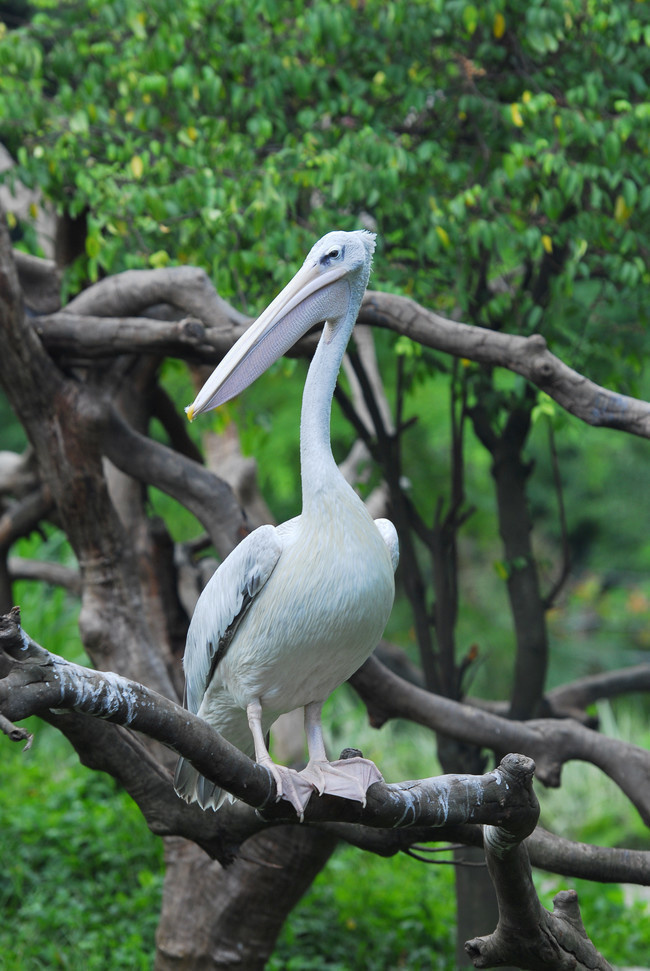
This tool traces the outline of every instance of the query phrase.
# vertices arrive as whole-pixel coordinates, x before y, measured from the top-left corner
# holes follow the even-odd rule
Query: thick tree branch
[[[650,851],[622,848],[602,847],[562,838],[538,826],[525,841],[531,862],[534,866],[555,874],[607,883],[627,883],[650,886]],[[481,830],[470,824],[450,825],[433,829],[414,826],[406,830],[379,830],[360,824],[327,822],[320,824],[336,834],[338,838],[359,848],[383,856],[391,856],[415,844],[446,842],[475,846],[483,846]]]
[[[548,786],[559,787],[562,765],[573,759],[587,761],[597,766],[617,784],[635,806],[647,825],[650,821],[650,753],[639,747],[604,736],[568,719],[539,719],[523,722],[517,722],[435,695],[405,681],[386,668],[372,656],[350,680],[368,708],[371,722],[377,726],[394,717],[406,718],[464,742],[492,749],[497,754],[517,750],[534,759],[538,778]]]
[[[650,664],[644,663],[628,668],[604,672],[584,677],[551,690],[546,695],[546,700],[554,712],[565,712],[580,711],[589,705],[601,699],[617,697],[624,694],[650,691]]]
[[[488,867],[497,892],[499,907],[499,923],[493,934],[466,942],[465,949],[475,967],[486,968],[510,965],[531,971],[612,971],[611,966],[596,949],[588,937],[581,919],[577,894],[574,890],[562,891],[555,896],[553,914],[546,911],[541,904],[533,884],[526,847],[520,843],[509,844],[498,837],[502,834],[486,826],[484,834]]]
[[[179,267],[156,270],[128,271],[95,284],[66,306],[65,311],[46,319],[41,326],[43,339],[52,350],[78,353],[80,347],[87,358],[123,351],[161,351],[192,360],[201,359],[210,363],[231,346],[251,320],[219,297],[204,271],[193,267]],[[403,296],[368,290],[359,316],[360,323],[383,327],[405,335],[427,347],[480,363],[509,368],[551,396],[565,409],[590,425],[614,428],[650,438],[650,403],[605,389],[569,367],[549,351],[542,335],[516,336],[446,319]],[[203,335],[192,321],[171,324],[132,316],[160,302],[171,304],[205,324]],[[125,318],[129,320],[92,321],[92,317]],[[72,316],[89,318],[75,326]],[[301,342],[302,354],[314,342]]]
[[[220,784],[236,797],[262,810],[268,819],[294,820],[294,811],[286,801],[275,803],[275,785],[268,771],[245,756],[199,718],[142,685],[116,675],[81,667],[42,649],[20,629],[18,612],[17,608],[0,621],[0,650],[4,653],[3,670],[9,669],[0,682],[0,712],[11,722],[49,710],[71,710],[115,722],[154,738],[189,759],[202,774]],[[509,760],[516,757],[507,755],[498,771],[481,776],[448,776],[397,784],[376,783],[369,791],[365,808],[358,803],[333,797],[312,797],[304,817],[309,821],[328,819],[360,821],[372,826],[407,827],[415,824],[433,826],[464,822],[489,822],[498,826],[528,813],[528,794],[518,795],[514,786],[503,785],[503,774],[509,778]]]
[[[67,305],[66,312],[77,315],[93,315],[105,317],[126,317],[136,315],[158,304],[168,304],[202,321],[207,327],[230,333],[232,344],[236,338],[236,334],[249,322],[249,318],[237,311],[219,296],[205,271],[197,267],[179,266],[149,270],[130,270],[102,280],[85,290]]]
[[[203,363],[217,363],[244,328],[213,329],[207,330],[201,321],[191,318],[170,321],[139,317],[121,317],[78,315],[67,309],[63,312],[36,318],[33,323],[36,332],[51,353],[64,356],[68,361],[82,361],[113,357],[118,354],[151,353],[177,357]]]
[[[202,721],[168,700],[131,681],[74,665],[41,649],[20,629],[16,610],[3,619],[0,631],[1,674],[0,703],[5,725],[35,712],[53,723],[72,741],[84,765],[111,773],[123,785],[139,805],[152,831],[160,835],[182,835],[197,842],[213,857],[229,860],[238,845],[272,821],[296,821],[288,804],[273,804],[273,786],[266,771],[245,757]],[[331,798],[312,799],[306,820],[327,822],[337,836],[364,848],[388,856],[416,842],[444,839],[478,843],[470,828],[457,829],[470,818],[474,823],[487,815],[502,821],[516,820],[530,811],[530,792],[522,803],[511,797],[503,803],[505,789],[493,772],[482,777],[456,776],[372,788],[365,811],[357,804]],[[561,839],[538,828],[528,840],[534,864],[554,872],[600,880],[650,883],[650,853],[593,847]],[[125,726],[156,738],[192,759],[203,773],[226,785],[245,802],[266,803],[265,820],[242,803],[208,814],[179,800],[171,786],[171,775]],[[483,806],[469,807],[468,798],[473,790],[484,799]],[[391,826],[388,833],[378,838],[377,827]],[[352,826],[342,820],[357,819]],[[61,707],[77,709],[62,713]],[[388,806],[382,805],[389,794]]]
[[[520,818],[498,827],[487,825],[482,828],[487,866],[496,891],[499,910],[499,922],[493,934],[466,942],[465,949],[475,967],[482,968],[510,965],[533,971],[560,971],[572,969],[611,971],[610,966],[596,950],[586,933],[581,920],[575,891],[564,891],[555,896],[553,915],[543,908],[533,883],[530,862],[525,840],[534,830],[540,810],[532,789],[532,779],[526,759],[520,757],[511,766],[511,781],[516,778],[519,788],[528,788],[530,796],[530,810],[527,818]]]
[[[108,459],[121,471],[134,478],[160,489],[176,499],[197,517],[203,525],[221,556],[227,555],[250,530],[245,514],[228,484],[203,466],[166,446],[138,433],[127,424],[109,403],[96,410],[97,427],[101,434],[102,450]]]
[[[566,365],[548,350],[545,339],[539,334],[521,337],[448,320],[426,309],[410,299],[392,294],[367,291],[359,318],[360,322],[383,327],[405,335],[427,347],[477,362],[507,368],[523,376],[559,403],[565,410],[591,425],[618,429],[646,438],[650,438],[650,403],[613,392],[596,384]]]

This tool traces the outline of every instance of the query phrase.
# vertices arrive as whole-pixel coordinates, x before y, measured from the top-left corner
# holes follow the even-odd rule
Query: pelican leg
[[[313,702],[305,706],[305,728],[308,746],[309,762],[300,775],[314,786],[320,794],[325,793],[361,802],[365,807],[367,790],[374,782],[383,781],[382,775],[371,760],[358,757],[330,762],[327,757],[323,736],[321,719],[322,703]]]
[[[247,705],[247,715],[249,727],[254,741],[256,762],[266,767],[271,774],[276,784],[277,794],[276,802],[283,798],[290,802],[302,822],[304,818],[304,810],[314,790],[313,785],[294,770],[274,763],[267,748],[262,727],[262,707],[259,699]]]

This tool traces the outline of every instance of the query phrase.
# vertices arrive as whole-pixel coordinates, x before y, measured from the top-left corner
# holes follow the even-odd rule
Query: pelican
[[[308,372],[302,400],[300,435],[302,513],[277,527],[265,525],[250,533],[221,564],[199,598],[189,627],[184,661],[187,708],[203,718],[243,752],[268,768],[276,783],[277,798],[289,799],[300,818],[314,790],[365,802],[367,787],[382,778],[373,762],[360,758],[328,762],[321,723],[322,706],[331,692],[355,672],[375,648],[385,628],[394,600],[394,572],[399,557],[395,526],[386,519],[373,520],[362,501],[341,474],[333,458],[330,441],[331,404],[339,369],[367,286],[375,244],[375,235],[364,231],[330,232],[314,245],[298,273],[224,357],[186,412],[191,419],[226,402],[247,387],[314,325],[325,325]],[[278,715],[303,707],[309,764],[300,773],[273,762],[264,739]],[[227,795],[180,757],[174,782],[178,795],[205,808],[219,809]]]

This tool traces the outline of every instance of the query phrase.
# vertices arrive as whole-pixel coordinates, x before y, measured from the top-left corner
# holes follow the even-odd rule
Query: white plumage
[[[338,470],[330,451],[329,426],[332,397],[338,371],[368,280],[375,237],[365,232],[329,233],[314,246],[298,274],[224,358],[187,412],[190,417],[224,402],[244,388],[315,324],[326,323],[305,384],[301,421],[302,514],[278,527],[264,526],[254,531],[224,560],[200,596],[189,630],[184,661],[187,707],[205,719],[235,745],[270,769],[281,794],[302,814],[313,789],[364,800],[367,786],[381,777],[372,763],[362,759],[328,763],[320,723],[321,706],[332,691],[356,671],[380,640],[392,606],[398,551],[396,531],[388,520],[372,520],[363,503]],[[272,763],[263,738],[279,714],[304,706],[310,763],[301,774]],[[225,794],[180,758],[174,782],[182,798],[217,809]]]

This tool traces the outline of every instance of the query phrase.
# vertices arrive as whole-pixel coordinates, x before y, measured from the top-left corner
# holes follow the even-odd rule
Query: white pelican
[[[332,398],[341,362],[367,285],[375,243],[374,235],[364,231],[328,233],[313,247],[300,271],[224,357],[187,411],[189,420],[239,394],[314,325],[325,325],[308,372],[302,402],[300,441],[302,492],[302,515],[276,527],[265,525],[254,531],[222,562],[200,596],[188,632],[184,663],[187,708],[207,721],[238,748],[268,768],[276,781],[278,798],[288,799],[301,817],[314,789],[364,802],[368,785],[383,778],[372,762],[362,759],[328,762],[321,728],[321,709],[328,695],[358,669],[379,642],[392,607],[398,551],[396,528],[387,520],[373,521],[360,498],[342,476],[332,456],[329,429]],[[277,716],[303,706],[309,761],[301,773],[273,763],[264,738]],[[227,795],[181,758],[175,774],[175,790],[187,801],[218,810]]]

